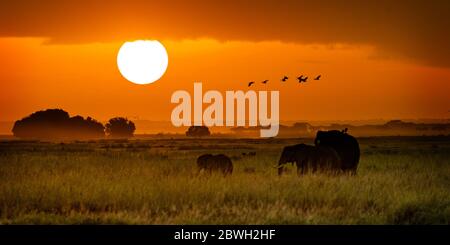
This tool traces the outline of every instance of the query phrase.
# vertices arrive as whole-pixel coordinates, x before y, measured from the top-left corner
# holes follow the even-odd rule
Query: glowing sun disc
[[[120,48],[117,57],[117,62],[118,68],[123,77],[127,79],[127,80],[136,84],[147,84],[155,82],[163,76],[168,66],[168,57],[167,52],[163,45],[159,41],[153,40],[138,40],[131,42],[125,42]]]

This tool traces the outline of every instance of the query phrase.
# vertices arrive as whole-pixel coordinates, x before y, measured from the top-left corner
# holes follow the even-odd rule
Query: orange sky
[[[450,107],[450,63],[445,55],[449,49],[443,40],[447,40],[448,32],[436,27],[442,24],[436,16],[427,26],[415,19],[404,20],[399,18],[413,16],[417,8],[399,13],[398,21],[388,13],[380,12],[379,8],[366,9],[368,17],[358,12],[354,16],[336,11],[343,6],[316,5],[308,3],[298,6],[299,1],[279,3],[269,1],[258,4],[252,1],[243,5],[229,3],[225,6],[195,4],[187,9],[180,3],[173,8],[140,2],[129,4],[115,2],[105,7],[99,3],[84,4],[75,2],[61,6],[48,1],[39,6],[1,3],[0,36],[0,121],[16,120],[37,110],[48,108],[63,108],[73,115],[78,114],[104,120],[114,116],[169,121],[171,112],[175,105],[170,103],[170,94],[179,89],[193,91],[193,81],[203,81],[203,90],[246,90],[248,81],[270,79],[268,86],[256,85],[253,90],[280,90],[280,120],[342,120],[410,118],[448,118]],[[125,80],[117,70],[116,61],[117,52],[122,43],[137,38],[157,39],[162,42],[169,54],[169,68],[161,80],[149,85],[135,85]],[[293,77],[302,74],[312,76],[322,74],[323,80],[309,82],[300,86],[293,80],[283,85],[278,80],[285,74]],[[303,7],[307,21],[303,23],[292,17],[297,7]],[[285,12],[286,20],[279,21],[279,14],[290,9],[294,11]],[[326,19],[318,19],[318,13],[327,14]],[[438,32],[441,38],[434,42],[432,37]],[[335,24],[329,15],[338,17]],[[251,10],[247,17],[242,10]],[[83,11],[98,8],[102,11]],[[395,10],[399,6],[390,6]]]

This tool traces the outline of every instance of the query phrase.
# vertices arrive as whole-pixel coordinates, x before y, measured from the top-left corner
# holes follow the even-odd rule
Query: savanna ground
[[[387,137],[359,139],[362,154],[357,176],[334,176],[318,175],[296,176],[294,167],[287,175],[278,178],[275,165],[284,146],[299,143],[312,143],[312,139],[158,139],[108,140],[58,143],[29,141],[0,141],[0,224],[7,224],[450,224],[450,136],[436,137]],[[226,177],[219,175],[197,175],[195,160],[202,153],[224,153],[233,158],[234,170],[232,176]],[[242,156],[243,152],[256,152],[256,156]]]

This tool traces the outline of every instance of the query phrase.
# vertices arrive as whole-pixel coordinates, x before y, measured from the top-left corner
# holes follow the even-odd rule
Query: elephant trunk
[[[314,141],[315,146],[318,146],[320,144],[320,140],[316,138]]]
[[[284,170],[284,168],[285,162],[280,160],[277,166],[274,167],[278,169],[278,175],[281,176]]]
[[[289,157],[289,151],[286,146],[285,148],[284,148],[278,163],[278,166],[275,167],[278,168],[278,174],[279,176],[282,175],[284,169],[284,165],[290,161],[288,161]]]
[[[278,176],[281,176],[282,175],[284,170],[283,166],[280,166],[278,169]]]
[[[281,156],[281,157],[278,162],[278,164],[273,167],[278,169],[283,167],[287,162],[285,158],[286,157]]]

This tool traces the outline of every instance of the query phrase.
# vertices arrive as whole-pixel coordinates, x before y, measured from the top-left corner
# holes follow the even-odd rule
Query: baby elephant
[[[233,170],[233,165],[231,159],[227,156],[223,154],[215,155],[209,154],[205,154],[200,156],[197,160],[197,164],[199,171],[203,170],[209,173],[213,173],[211,172],[216,171],[223,173],[225,175],[231,174]]]

